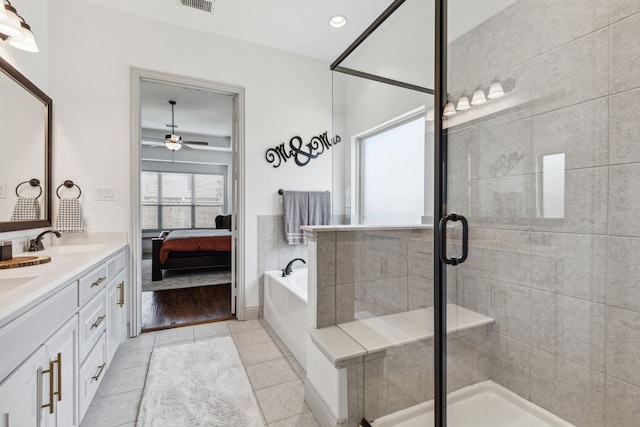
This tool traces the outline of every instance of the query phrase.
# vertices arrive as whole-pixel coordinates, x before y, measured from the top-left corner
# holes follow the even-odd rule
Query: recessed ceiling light
[[[341,15],[337,15],[332,17],[329,21],[329,23],[332,27],[337,28],[343,27],[346,23],[347,21],[346,17],[345,17]]]

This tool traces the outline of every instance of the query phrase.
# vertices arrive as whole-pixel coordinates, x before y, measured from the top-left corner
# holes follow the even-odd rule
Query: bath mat
[[[231,283],[231,271],[219,271],[211,269],[201,269],[185,270],[165,271],[163,281],[151,281],[151,259],[144,259],[142,262],[142,292],[172,289],[178,289],[214,285],[227,284]]]
[[[136,425],[140,427],[177,426],[262,427],[263,424],[251,386],[231,337],[222,337],[214,339],[154,349],[151,358]]]

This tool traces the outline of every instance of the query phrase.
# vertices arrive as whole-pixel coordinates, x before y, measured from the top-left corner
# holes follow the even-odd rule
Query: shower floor
[[[463,388],[452,393],[448,397],[447,423],[449,427],[547,427],[572,427],[573,425],[501,386],[491,381],[486,381]],[[373,427],[419,427],[432,426],[434,422],[433,407],[432,400],[380,418],[371,423]]]

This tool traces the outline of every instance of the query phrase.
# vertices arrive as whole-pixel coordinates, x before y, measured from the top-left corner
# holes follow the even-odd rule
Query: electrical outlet
[[[7,196],[6,192],[7,186],[7,184],[0,184],[0,199],[5,199]]]
[[[117,200],[116,187],[94,187],[94,200],[99,201],[112,201]]]

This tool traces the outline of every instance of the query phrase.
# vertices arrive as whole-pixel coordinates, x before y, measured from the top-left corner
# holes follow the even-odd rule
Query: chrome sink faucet
[[[285,277],[292,273],[292,264],[296,261],[302,261],[305,265],[306,263],[307,262],[303,259],[301,258],[296,258],[292,260],[287,264],[287,266],[282,271],[282,277]]]
[[[52,233],[56,235],[56,237],[60,238],[61,236],[60,232],[59,232],[55,230],[46,230],[39,234],[35,239],[31,239],[29,243],[29,247],[28,250],[29,252],[33,252],[37,251],[44,250],[44,246],[42,242],[44,235],[48,233]]]

